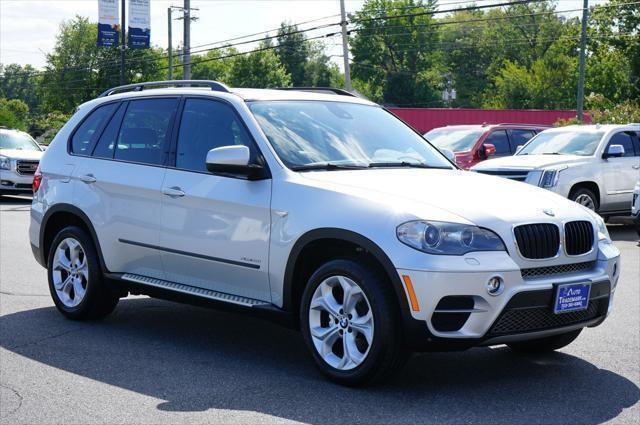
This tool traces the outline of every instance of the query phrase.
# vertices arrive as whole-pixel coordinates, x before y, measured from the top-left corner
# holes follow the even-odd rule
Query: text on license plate
[[[557,286],[556,298],[554,308],[554,313],[559,313],[584,310],[588,307],[591,284],[589,283],[578,283],[576,284],[566,284]]]

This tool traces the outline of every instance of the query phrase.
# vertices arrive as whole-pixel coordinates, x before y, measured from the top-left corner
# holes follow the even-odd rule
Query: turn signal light
[[[411,305],[411,309],[414,311],[420,311],[420,308],[418,302],[410,277],[406,275],[403,275],[402,278],[404,282],[406,289]]]

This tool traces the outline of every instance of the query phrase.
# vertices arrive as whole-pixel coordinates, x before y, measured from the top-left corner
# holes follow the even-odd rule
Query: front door
[[[257,147],[232,106],[222,101],[200,98],[187,98],[184,104],[175,150],[175,167],[167,170],[163,186],[160,244],[163,248],[162,259],[168,280],[184,284],[270,302],[270,293],[268,275],[268,262],[270,221],[271,180],[250,181],[232,176],[213,175],[207,171],[205,161],[207,152],[213,148],[231,145],[244,145],[250,148],[254,161],[259,154]]]
[[[622,145],[626,154],[622,157],[615,157],[604,159],[603,164],[605,184],[605,193],[606,197],[603,211],[616,211],[629,210],[631,207],[632,195],[635,184],[640,178],[640,152],[636,153],[634,147],[633,138],[635,135],[631,132],[618,132],[613,135],[605,148],[604,152],[607,152],[609,146],[614,145]]]

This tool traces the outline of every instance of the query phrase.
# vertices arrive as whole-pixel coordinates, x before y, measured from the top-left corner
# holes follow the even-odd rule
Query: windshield
[[[590,156],[594,154],[604,132],[557,131],[553,131],[547,132],[545,131],[540,133],[536,136],[519,151],[516,155],[539,155],[546,154]]]
[[[424,135],[426,139],[441,149],[448,149],[454,152],[461,152],[470,151],[471,149],[485,130],[481,129],[466,129],[444,128],[435,128]]]
[[[278,155],[287,166],[295,170],[311,169],[315,166],[331,169],[338,167],[348,167],[355,168],[377,166],[414,166],[444,168],[452,168],[451,164],[433,147],[401,121],[378,106],[322,101],[258,101],[248,104],[262,129]]]
[[[41,149],[33,139],[27,134],[14,132],[8,133],[0,133],[0,149],[28,150],[31,151],[41,151]]]

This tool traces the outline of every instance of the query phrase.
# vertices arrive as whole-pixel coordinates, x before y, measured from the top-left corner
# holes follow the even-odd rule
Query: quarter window
[[[118,135],[115,154],[115,159],[157,165],[163,164],[166,147],[170,137],[170,129],[173,117],[178,103],[178,99],[172,98],[164,98],[160,99],[131,100],[127,109]]]
[[[496,130],[491,133],[484,141],[485,144],[493,144],[496,149],[496,155],[511,155],[511,150],[509,144],[509,140],[507,134],[505,130]]]
[[[116,103],[112,103],[97,108],[85,119],[75,132],[72,138],[72,144],[71,149],[74,154],[83,155],[90,155],[93,149],[94,144],[99,136],[102,129],[113,113],[119,104]]]
[[[526,144],[535,134],[535,132],[531,130],[523,130],[515,129],[511,131],[511,143],[512,151],[516,151],[518,147]]]
[[[245,145],[251,150],[251,161],[255,163],[257,150],[240,120],[231,107],[221,102],[202,99],[186,99],[178,137],[176,157],[176,168],[198,171],[206,171],[206,155],[209,150],[219,147],[233,145]]]

